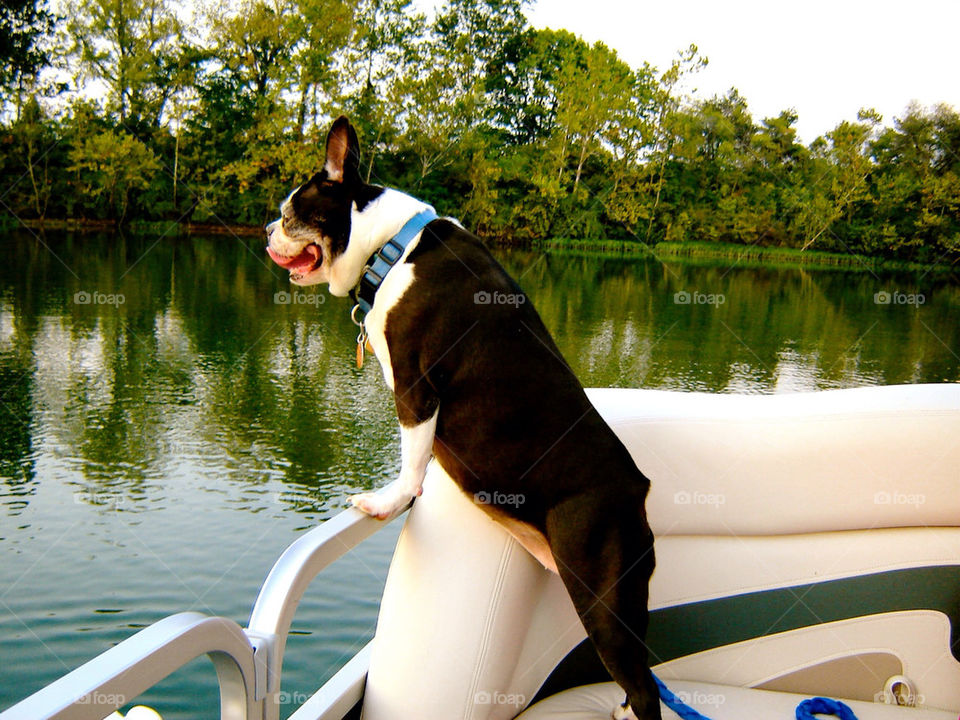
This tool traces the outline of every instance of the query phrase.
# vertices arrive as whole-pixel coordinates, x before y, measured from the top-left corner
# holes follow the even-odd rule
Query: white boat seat
[[[671,690],[711,720],[794,720],[797,705],[810,696],[686,681],[675,681],[668,684]],[[623,693],[617,685],[611,682],[577,687],[545,699],[521,714],[516,720],[609,720],[611,709],[623,700]],[[946,711],[919,709],[859,701],[845,701],[859,720],[957,720],[956,713]],[[661,704],[662,720],[678,720],[679,716]]]
[[[727,704],[708,717],[733,718],[730,708],[770,702],[770,712],[737,712],[736,718],[792,718],[798,700],[785,692],[866,700],[865,720],[895,717],[957,720],[960,701],[960,385],[882,387],[780,396],[717,396],[642,390],[593,390],[590,397],[653,483],[647,509],[656,537],[657,568],[651,586],[651,642],[659,675],[679,691],[682,681],[731,685]],[[544,569],[431,463],[422,496],[416,500],[400,535],[383,594],[362,707],[363,720],[511,720],[538,700],[565,689],[610,679],[579,663],[586,634],[558,577]],[[871,700],[887,678],[900,673],[915,681],[925,712],[872,706]],[[622,697],[604,698],[602,710],[588,702],[597,690],[573,689],[569,718],[606,717]],[[729,609],[739,613],[737,622],[729,623]]]
[[[639,467],[652,481],[646,512],[655,535],[771,535],[917,526],[957,526],[960,521],[960,466],[944,460],[944,454],[955,453],[960,424],[960,385],[931,385],[869,387],[835,391],[768,396],[685,393],[651,390],[590,389],[590,398],[627,447]]]

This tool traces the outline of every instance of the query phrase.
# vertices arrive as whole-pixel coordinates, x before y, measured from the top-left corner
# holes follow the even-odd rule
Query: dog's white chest
[[[391,391],[395,387],[393,371],[385,333],[385,328],[388,315],[414,281],[414,266],[403,261],[406,256],[418,241],[419,237],[409,245],[400,261],[389,271],[377,291],[373,307],[365,320],[365,327],[371,347],[381,365],[385,381]]]

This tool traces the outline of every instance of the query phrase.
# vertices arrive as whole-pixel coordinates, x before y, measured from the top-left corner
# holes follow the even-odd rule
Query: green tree
[[[874,167],[870,154],[869,144],[873,134],[882,119],[873,109],[863,109],[858,114],[858,123],[843,121],[826,135],[827,142],[816,146],[828,161],[829,173],[821,183],[829,183],[818,196],[828,202],[818,202],[814,207],[818,212],[809,214],[806,221],[807,231],[801,250],[807,250],[842,218],[851,224],[857,204],[867,197],[869,190],[868,180]],[[834,228],[833,235],[844,242]],[[845,233],[849,240],[851,234]]]
[[[303,138],[306,131],[308,116],[313,126],[316,126],[322,105],[322,101],[335,95],[339,88],[339,79],[333,71],[336,57],[354,35],[354,24],[359,17],[358,0],[297,0],[294,11],[298,24],[295,30],[298,40],[293,60],[297,72],[297,109],[295,127],[298,138]]]
[[[412,0],[360,0],[354,14],[353,35],[341,54],[335,71],[343,80],[340,85],[340,96],[334,99],[350,113],[352,122],[365,139],[364,148],[365,178],[368,182],[374,177],[374,166],[378,155],[396,144],[400,131],[396,110],[402,101],[400,81],[412,73],[418,54],[417,48],[427,30],[425,15],[412,10]]]
[[[570,31],[529,28],[523,0],[444,0],[430,23],[411,0],[206,0],[187,23],[188,8],[171,0],[65,0],[61,44],[48,40],[55,22],[42,0],[9,0],[0,11],[0,85],[5,103],[0,110],[0,178],[5,212],[25,219],[55,217],[163,218],[258,224],[272,215],[281,197],[319,165],[327,120],[348,111],[363,137],[366,179],[410,189],[489,236],[518,241],[548,237],[630,237],[643,242],[699,240],[827,249],[926,260],[960,257],[960,118],[954,108],[910,106],[885,129],[874,112],[865,112],[805,146],[796,137],[797,114],[790,110],[754,123],[747,102],[736,90],[705,100],[693,100],[690,80],[707,62],[693,45],[663,71],[627,65],[610,47],[588,43]],[[72,103],[63,104],[45,63],[72,68],[80,85]]]
[[[562,64],[558,79],[557,108],[557,133],[559,137],[558,175],[561,179],[570,158],[574,165],[573,193],[577,191],[587,159],[600,150],[604,141],[608,140],[616,121],[624,116],[631,107],[635,76],[631,68],[601,42],[597,42],[586,51],[582,59],[574,58]]]
[[[724,209],[728,211],[724,239],[766,245],[791,245],[796,201],[794,195],[796,186],[806,184],[809,153],[798,141],[795,127],[798,117],[794,110],[786,110],[773,117],[764,118],[759,125],[739,123],[730,147],[735,160],[722,187],[730,195],[723,202]],[[744,101],[739,117],[750,120]]]
[[[107,216],[121,222],[125,220],[133,190],[147,189],[151,177],[160,167],[154,154],[145,144],[128,133],[110,130],[88,137],[70,152],[71,170],[78,174],[81,191],[91,197],[103,200],[102,209]]]
[[[208,71],[215,75],[225,74],[239,91],[249,93],[258,103],[258,114],[271,113],[280,101],[281,93],[290,87],[294,77],[292,61],[301,28],[300,20],[293,17],[294,6],[292,0],[242,0],[237,4],[214,3],[207,7],[205,20],[209,26],[213,41],[210,50],[212,66]]]
[[[32,97],[25,104],[19,116],[11,126],[11,139],[21,151],[14,154],[18,166],[29,181],[30,189],[30,213],[41,220],[46,216],[53,187],[51,162],[58,158],[50,151],[56,144],[55,126],[47,116],[36,98]]]
[[[334,68],[337,54],[353,33],[355,0],[243,0],[234,6],[210,5],[205,14],[215,39],[200,80],[199,100],[194,118],[187,122],[188,161],[195,179],[195,209],[201,219],[239,218],[246,223],[262,223],[294,182],[317,167],[318,117],[331,98],[339,95],[339,83]]]
[[[57,18],[47,8],[43,0],[5,0],[0,6],[0,90],[11,91],[14,96],[15,115],[19,119],[25,93],[36,87],[39,72],[51,63],[49,51],[42,46],[43,40],[53,33]]]
[[[443,59],[444,64],[455,70],[457,82],[460,89],[473,86],[478,82],[482,84],[491,71],[493,64],[503,55],[505,46],[526,29],[527,21],[522,9],[527,0],[445,0],[444,5],[438,9],[433,27],[435,56]]]
[[[319,105],[318,92],[329,94],[335,81],[330,72],[334,58],[351,35],[353,28],[353,11],[357,0],[241,0],[235,5],[216,3],[207,7],[205,16],[214,39],[211,50],[212,72],[228,74],[236,86],[257,100],[260,120],[279,112],[284,121],[302,138],[308,115],[316,116]],[[285,92],[296,97],[294,114],[286,115]]]
[[[650,115],[654,81],[649,68],[637,73],[614,52],[600,42],[584,47],[560,67],[557,79],[556,122],[549,146],[555,179],[540,187],[554,194],[560,189],[564,233],[574,232],[590,236],[605,234],[601,227],[605,212],[630,227],[628,205],[636,209],[635,197],[628,192],[623,173],[624,163],[636,163],[644,151],[646,121]]]
[[[248,199],[238,195],[235,188],[225,186],[220,174],[225,167],[240,160],[248,148],[248,139],[257,123],[257,98],[233,76],[225,73],[201,72],[195,87],[196,102],[183,119],[182,128],[183,140],[179,151],[178,184],[184,187],[184,191],[177,194],[190,204],[180,213],[192,220],[206,221],[214,217],[239,220]]]
[[[667,166],[673,157],[675,148],[684,136],[684,126],[688,124],[685,115],[681,110],[684,102],[682,91],[682,81],[698,72],[707,65],[708,59],[700,55],[696,45],[691,44],[685,51],[681,52],[668,69],[662,73],[653,100],[655,111],[652,115],[649,128],[650,148],[647,165],[648,187],[653,199],[649,214],[645,237],[647,243],[651,240],[653,229],[661,210],[661,203],[667,179]],[[673,220],[668,218],[664,223],[664,236],[669,237]]]
[[[876,161],[875,182],[875,222],[869,234],[875,249],[921,256],[933,261],[945,253],[956,252],[960,238],[960,215],[958,211],[960,196],[960,159],[956,156],[960,150],[960,115],[951,108],[941,105],[928,111],[917,105],[911,105],[894,123],[894,127],[883,130],[870,147]]]
[[[486,89],[490,99],[490,118],[495,127],[503,130],[505,142],[514,145],[528,145],[543,141],[552,135],[556,124],[558,89],[557,83],[561,68],[566,63],[574,62],[581,58],[588,47],[586,43],[569,31],[529,28],[506,39],[498,55],[491,64],[486,82]]]
[[[526,22],[520,0],[447,0],[437,13],[428,38],[419,44],[416,60],[410,67],[410,73],[400,81],[400,103],[397,109],[404,119],[402,147],[409,150],[417,162],[416,186],[421,187],[430,173],[450,166],[466,142],[472,149],[479,141],[473,136],[487,131],[488,104],[485,80],[490,64],[502,54],[504,46],[517,34],[523,32]]]
[[[677,131],[671,177],[674,186],[667,193],[672,206],[685,208],[691,233],[702,240],[755,242],[770,230],[766,212],[772,185],[769,177],[755,178],[761,181],[758,193],[750,173],[755,163],[751,146],[756,129],[746,103],[735,88],[726,94],[696,103],[687,112],[679,111],[674,121]]]
[[[109,89],[107,111],[115,114],[120,122],[138,134],[160,127],[167,104],[174,93],[189,80],[184,76],[196,59],[184,35],[184,28],[167,0],[67,0],[68,18],[67,29],[74,41],[70,54],[78,59],[78,78],[103,82]]]
[[[654,98],[657,91],[657,81],[653,70],[648,64],[633,72],[631,97],[612,121],[607,133],[606,143],[612,155],[609,173],[613,181],[610,191],[603,196],[603,205],[609,220],[625,228],[630,237],[637,239],[641,224],[649,220],[651,213],[651,198],[644,173],[644,159],[651,146],[651,119],[655,112]]]

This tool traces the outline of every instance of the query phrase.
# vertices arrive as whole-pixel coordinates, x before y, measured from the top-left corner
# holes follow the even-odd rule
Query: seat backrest
[[[960,385],[943,384],[857,388],[846,390],[762,396],[601,389],[590,391],[591,399],[628,448],[637,464],[652,482],[647,510],[655,535],[774,535],[887,527],[956,526],[960,517],[960,465],[957,461],[960,438]]]
[[[960,384],[871,388],[776,396],[705,395],[643,390],[593,390],[591,399],[653,482],[647,510],[657,538],[657,569],[652,582],[650,643],[654,659],[669,676],[748,685],[797,684],[796,668],[819,666],[822,657],[853,657],[863,667],[906,669],[881,653],[867,663],[860,646],[876,647],[878,632],[906,645],[921,626],[941,635],[947,659],[930,660],[928,648],[907,649],[912,669],[924,673],[932,706],[960,706],[960,665],[948,650],[960,637]],[[362,710],[366,720],[465,718],[472,720],[513,718],[535,695],[560,662],[586,637],[560,580],[543,568],[470,501],[434,463],[401,533],[384,591]],[[792,633],[821,623],[830,628],[820,639],[784,656]],[[751,661],[734,662],[721,651],[759,637],[765,640]],[[861,620],[892,609],[898,621],[873,632]],[[937,590],[915,598],[919,586]],[[837,608],[836,597],[857,599]],[[730,607],[733,598],[747,605]]]

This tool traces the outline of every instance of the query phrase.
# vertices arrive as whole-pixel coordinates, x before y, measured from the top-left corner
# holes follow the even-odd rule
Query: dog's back
[[[646,495],[648,484],[617,437],[597,413],[526,295],[475,236],[449,220],[438,220],[428,225],[406,261],[414,266],[414,282],[387,317],[386,331],[395,377],[399,372],[410,375],[410,387],[396,394],[406,393],[411,403],[422,393],[435,393],[444,409],[438,419],[434,452],[444,469],[470,494],[524,496],[515,515],[542,528],[548,508],[589,488],[592,493],[607,485],[618,493]]]

